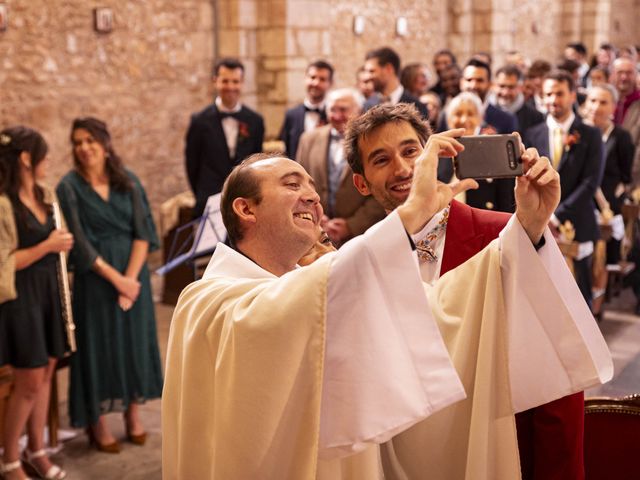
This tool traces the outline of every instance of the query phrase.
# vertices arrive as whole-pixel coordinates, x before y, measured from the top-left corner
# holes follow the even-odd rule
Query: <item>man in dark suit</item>
[[[517,130],[517,121],[514,115],[499,109],[493,105],[487,103],[487,98],[491,85],[491,70],[488,64],[480,60],[471,58],[463,70],[460,82],[460,88],[463,92],[467,91],[472,92],[479,96],[482,102],[486,105],[484,117],[484,121],[487,126],[492,126],[499,134],[508,134]]]
[[[379,94],[368,98],[364,106],[365,111],[369,109],[373,106],[382,103],[387,103],[394,105],[401,103],[413,103],[424,119],[428,119],[428,111],[425,105],[421,103],[418,99],[405,90],[399,80],[400,66],[400,57],[394,50],[388,47],[382,47],[368,52],[365,58],[365,69],[373,83],[375,91]]]
[[[237,59],[224,58],[216,63],[214,71],[214,84],[217,94],[214,103],[192,116],[187,132],[185,152],[187,176],[197,201],[194,210],[195,217],[202,215],[208,197],[220,192],[226,178],[234,166],[251,154],[262,151],[264,132],[264,124],[262,116],[242,104],[240,100],[244,78],[244,66]]]
[[[326,101],[329,124],[305,133],[301,137],[296,159],[313,178],[325,216],[322,227],[335,245],[339,246],[354,236],[361,234],[374,224],[385,217],[384,210],[373,197],[361,196],[353,184],[351,170],[344,156],[343,145],[344,132],[348,121],[359,114],[362,108],[363,99],[355,89],[346,88],[331,91],[327,94]]]
[[[443,49],[436,52],[433,58],[433,66],[438,78],[437,83],[429,89],[440,97],[442,105],[444,105],[449,94],[443,84],[443,72],[449,67],[453,65],[457,65],[457,60],[453,52],[447,49]]]
[[[414,163],[429,136],[416,113],[402,111],[406,106],[387,107],[383,106],[360,117],[347,133],[346,144],[347,157],[354,174],[354,184],[363,195],[371,195],[389,211],[403,204],[409,193],[414,170]],[[584,425],[584,395],[579,392],[526,411],[516,414],[519,451],[523,480],[549,480],[584,479],[583,439]],[[424,230],[411,238],[419,245],[426,238],[432,255],[427,251],[429,258],[419,263],[423,281],[431,283],[450,270],[468,260],[496,238],[510,218],[508,214],[472,208],[454,200],[450,206],[447,220],[444,213],[426,226]],[[385,464],[385,459],[395,455],[393,445],[387,450],[383,449],[383,462],[386,470],[393,460]],[[420,143],[405,139],[412,132],[420,137]]]
[[[506,65],[498,70],[495,77],[495,93],[490,93],[488,98],[490,104],[502,110],[515,115],[518,122],[518,131],[521,135],[529,128],[544,121],[544,115],[526,103],[522,90],[523,82],[524,77],[521,70],[515,65]]]
[[[300,137],[304,132],[310,131],[319,126],[325,125],[327,121],[325,106],[325,96],[332,84],[334,70],[331,64],[321,59],[312,63],[307,67],[305,79],[306,91],[306,97],[302,103],[286,111],[284,120],[279,137],[285,144],[287,156],[295,161]]]
[[[560,174],[561,186],[561,201],[552,218],[552,223],[556,228],[569,219],[575,229],[575,241],[581,244],[578,256],[574,261],[574,270],[578,285],[586,301],[591,305],[591,261],[595,242],[599,237],[599,229],[594,211],[595,207],[593,198],[601,182],[605,165],[601,135],[598,129],[584,124],[579,116],[574,113],[572,108],[576,97],[575,84],[571,75],[563,71],[557,71],[549,73],[543,82],[543,97],[548,113],[546,121],[531,128],[525,132],[524,141],[527,146],[537,148],[541,154],[549,157]]]

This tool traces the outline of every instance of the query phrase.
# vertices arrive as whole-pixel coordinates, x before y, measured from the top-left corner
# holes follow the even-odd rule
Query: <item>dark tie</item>
[[[239,112],[224,112],[220,111],[219,114],[220,119],[222,120],[226,118],[233,118],[239,121],[240,119]]]

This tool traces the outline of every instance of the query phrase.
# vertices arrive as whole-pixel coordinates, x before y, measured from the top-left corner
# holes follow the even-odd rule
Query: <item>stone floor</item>
[[[147,443],[143,448],[122,441],[123,450],[117,455],[100,453],[88,448],[86,435],[80,432],[73,438],[65,442],[59,452],[53,456],[54,460],[62,464],[67,471],[69,480],[152,480],[161,478],[160,400],[148,402],[142,409],[143,420],[149,434]],[[616,371],[615,377],[609,384],[587,392],[588,396],[604,395],[609,396],[619,396],[640,392],[640,317],[632,314],[634,302],[631,292],[627,290],[607,305],[605,315],[601,327],[613,354]],[[157,304],[159,338],[162,356],[164,361],[168,331],[172,310],[169,306]],[[58,373],[62,396],[59,401],[63,428],[69,425],[66,416],[66,401],[67,375],[64,370]],[[111,414],[108,418],[115,436],[124,439],[124,429],[121,415]]]

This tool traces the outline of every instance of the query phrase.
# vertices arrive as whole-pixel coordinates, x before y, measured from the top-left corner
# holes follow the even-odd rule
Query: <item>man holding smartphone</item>
[[[431,136],[429,131],[411,105],[377,106],[349,124],[345,140],[345,154],[354,173],[354,183],[362,195],[372,195],[389,212],[403,204],[408,197],[414,174],[414,163],[429,138],[449,138],[462,135],[461,130],[454,130]],[[549,480],[584,479],[583,452],[583,393],[579,392],[516,415],[520,462],[523,479]],[[449,207],[435,215],[422,231],[412,236],[421,259],[420,268],[423,281],[432,284],[442,275],[470,259],[498,236],[510,219],[508,214],[475,209],[453,200]],[[381,449],[386,478],[421,478],[435,465],[428,453],[434,444],[425,439],[430,435],[428,424],[423,423],[396,437]],[[516,200],[517,205],[516,216],[526,230],[527,219],[544,215],[548,220],[554,207],[545,203],[545,192],[560,187],[556,173],[552,174],[554,180],[539,189],[540,197],[532,195],[532,181],[549,173],[552,168],[547,158],[539,157],[535,149],[528,149],[522,156],[526,170],[537,164],[535,176],[530,171],[517,179]],[[468,472],[467,478],[473,478],[473,472]]]

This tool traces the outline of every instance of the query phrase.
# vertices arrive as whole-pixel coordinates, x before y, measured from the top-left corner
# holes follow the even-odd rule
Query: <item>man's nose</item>
[[[398,177],[404,177],[409,176],[411,172],[413,167],[413,162],[409,160],[404,158],[400,155],[396,155],[394,161],[394,174]]]
[[[311,186],[307,186],[302,193],[303,200],[308,203],[312,203],[314,204],[319,203],[320,199],[320,198],[315,188]]]

